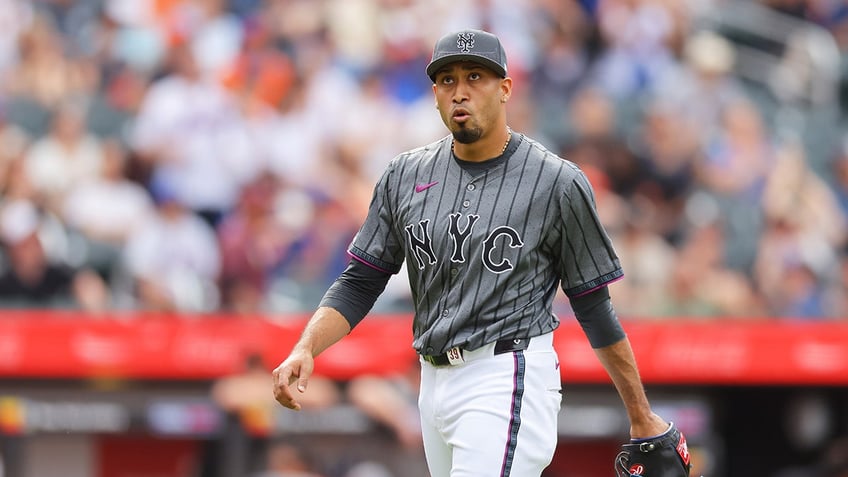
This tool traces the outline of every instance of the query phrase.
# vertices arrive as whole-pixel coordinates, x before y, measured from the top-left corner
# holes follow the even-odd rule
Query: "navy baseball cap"
[[[482,65],[492,70],[501,77],[507,77],[507,60],[505,51],[498,37],[491,33],[482,30],[468,29],[447,34],[438,40],[435,45],[431,61],[426,68],[427,75],[434,81],[436,72],[447,64],[458,61],[471,61]]]

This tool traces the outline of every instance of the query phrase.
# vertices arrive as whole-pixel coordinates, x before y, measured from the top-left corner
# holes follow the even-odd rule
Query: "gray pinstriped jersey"
[[[559,284],[569,297],[579,296],[623,276],[618,259],[596,213],[593,191],[584,174],[572,163],[558,157],[528,137],[515,133],[502,163],[474,174],[460,165],[452,155],[450,137],[394,157],[377,184],[367,218],[350,246],[351,255],[376,268],[397,274],[406,259],[415,310],[413,347],[422,354],[439,354],[456,345],[470,350],[501,338],[528,338],[554,330],[560,321],[552,312],[552,302]]]

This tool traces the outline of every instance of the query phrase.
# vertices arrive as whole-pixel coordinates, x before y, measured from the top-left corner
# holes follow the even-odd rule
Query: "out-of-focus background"
[[[710,477],[845,477],[848,473],[848,226],[848,4],[837,0],[0,0],[0,436],[0,477],[425,477],[416,410],[417,361],[410,347],[411,306],[403,272],[393,280],[368,319],[343,341],[321,356],[301,413],[284,411],[272,402],[269,372],[285,355],[324,291],[346,263],[345,249],[364,216],[375,178],[394,155],[444,136],[424,70],[435,39],[450,30],[474,26],[498,33],[507,49],[515,90],[508,106],[511,126],[579,165],[595,185],[598,208],[623,262],[626,279],[612,286],[613,302],[633,342],[650,398],[659,411],[687,433],[698,475]],[[556,337],[565,389],[558,450],[547,477],[612,476],[612,460],[628,429],[622,406],[571,316],[567,300],[558,296],[556,310],[564,322]]]

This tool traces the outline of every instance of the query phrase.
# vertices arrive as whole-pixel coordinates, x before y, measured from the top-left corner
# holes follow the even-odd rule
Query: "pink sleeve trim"
[[[351,258],[356,260],[361,263],[371,268],[387,274],[392,274],[392,272],[372,264],[369,262],[359,257],[348,251],[347,253]]]
[[[624,276],[623,274],[607,282],[601,284],[597,286],[573,296],[570,298],[575,298],[586,295],[617,281],[622,279]]]

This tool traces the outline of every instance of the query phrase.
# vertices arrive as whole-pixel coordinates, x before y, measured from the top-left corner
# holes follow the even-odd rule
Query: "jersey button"
[[[471,183],[467,185],[467,190],[471,191],[475,190],[475,185],[472,183]]]
[[[445,309],[444,311],[443,309],[442,316],[443,316],[447,317],[449,314],[450,313],[449,310]]]
[[[453,267],[450,271],[450,273],[452,276],[456,276],[459,272],[458,269],[454,268]]]
[[[465,207],[466,208],[470,206],[470,201],[466,200],[462,203],[463,207]]]
[[[427,347],[425,351],[427,355],[432,355],[434,351],[434,348],[432,347]]]

